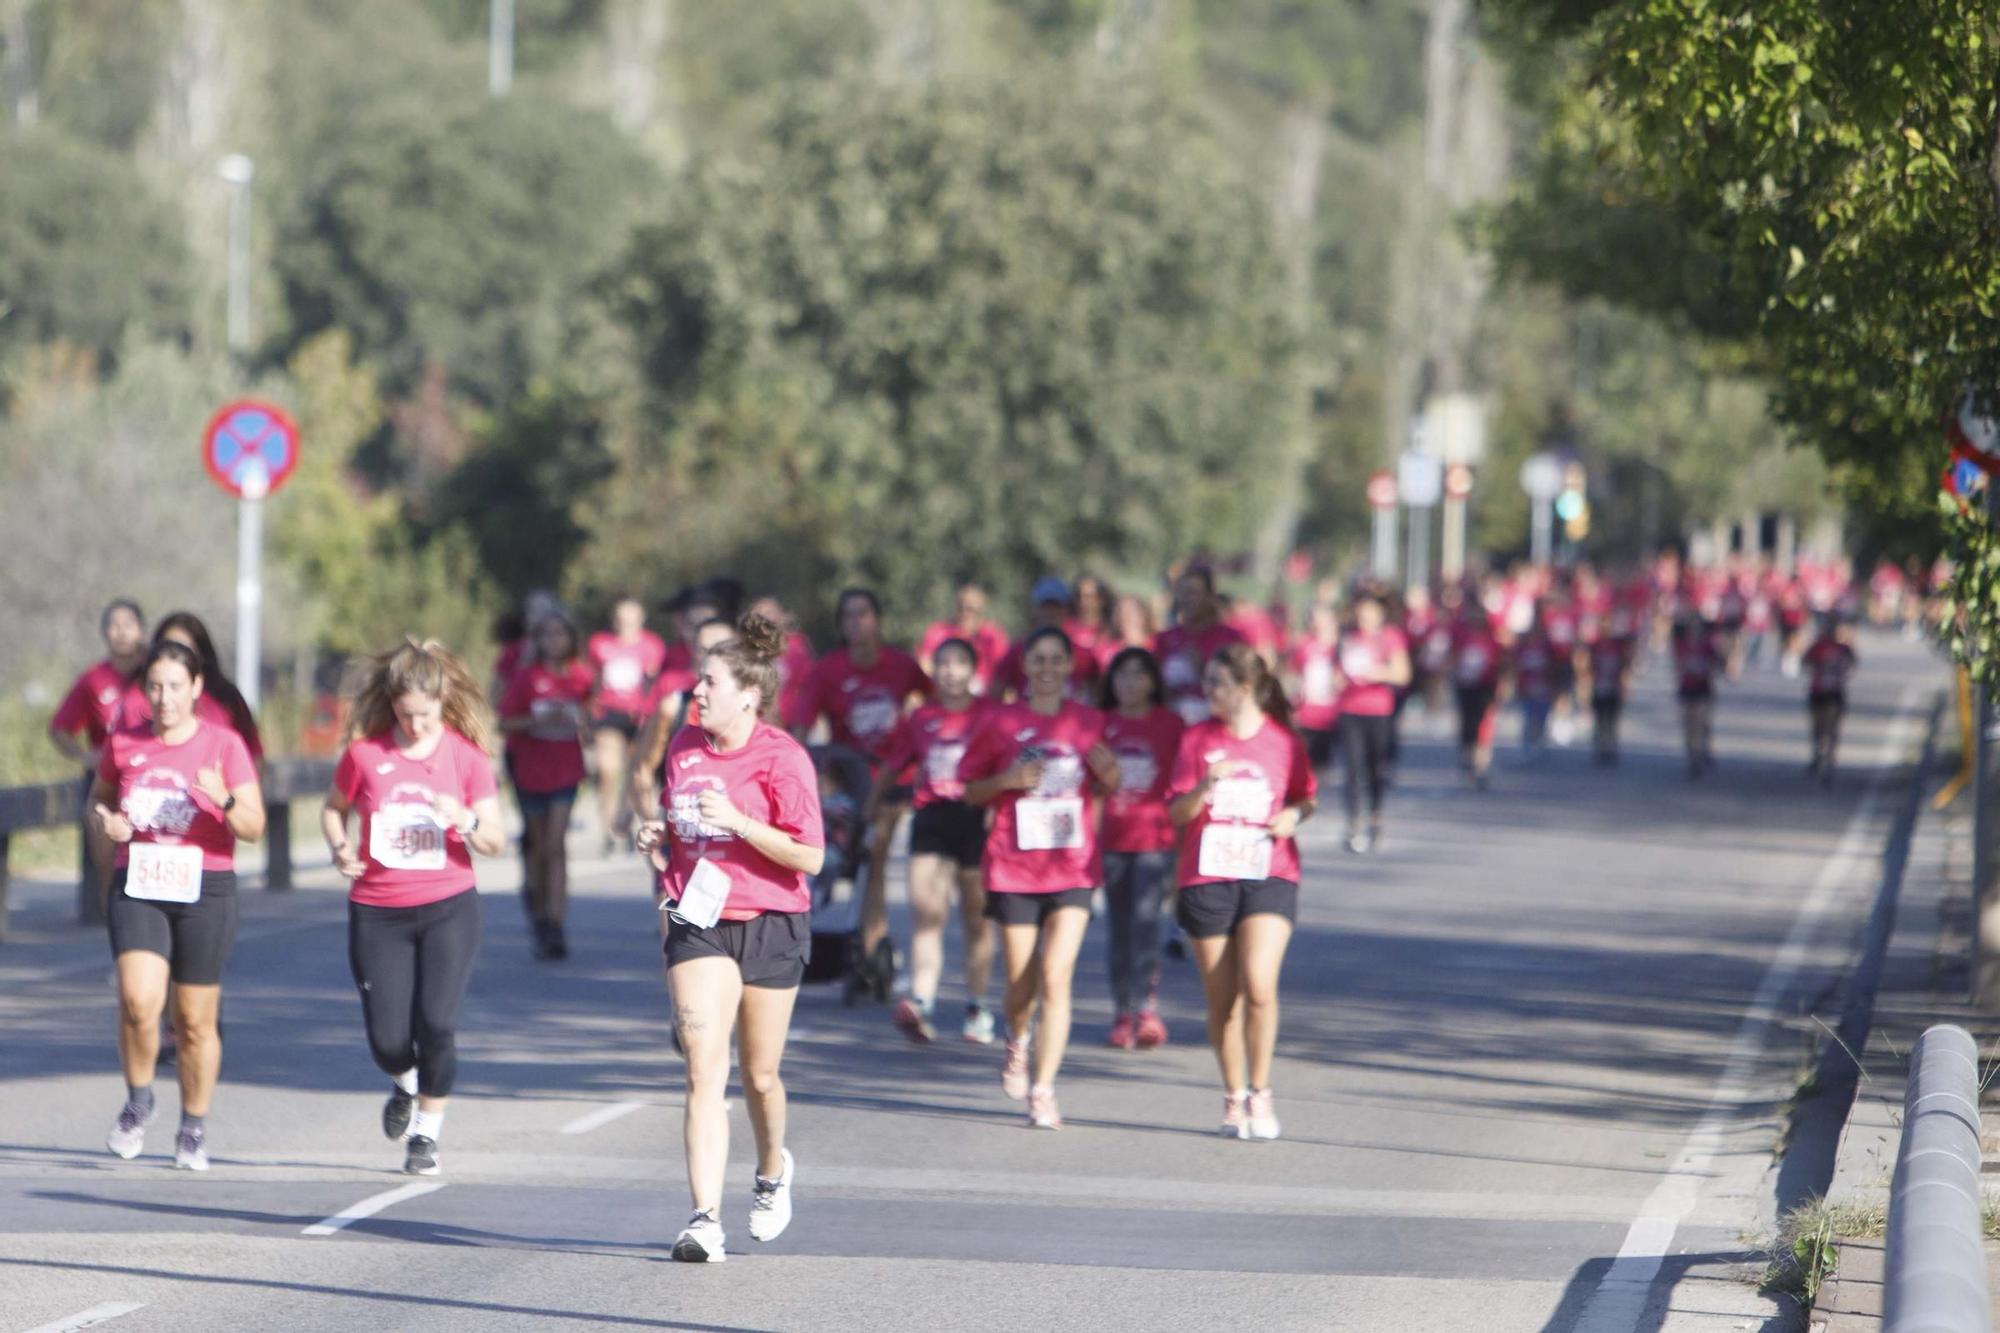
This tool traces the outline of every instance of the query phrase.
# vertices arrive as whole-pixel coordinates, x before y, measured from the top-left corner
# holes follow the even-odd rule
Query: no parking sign
[[[203,460],[209,476],[223,490],[242,499],[257,500],[277,491],[295,470],[298,459],[298,429],[282,408],[259,400],[245,399],[228,403],[214,414],[203,434]]]

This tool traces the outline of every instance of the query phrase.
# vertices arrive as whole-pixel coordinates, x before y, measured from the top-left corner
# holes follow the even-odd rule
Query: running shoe
[[[549,940],[548,957],[555,960],[564,960],[570,955],[563,924],[559,923],[550,923],[548,930]]]
[[[1111,1047],[1128,1050],[1136,1049],[1137,1043],[1134,1017],[1128,1013],[1120,1013],[1110,1029],[1106,1044]]]
[[[381,1122],[384,1136],[393,1141],[404,1139],[408,1131],[415,1102],[414,1095],[404,1092],[398,1085],[393,1087],[383,1107]]]
[[[1001,1083],[1004,1094],[1015,1101],[1025,1099],[1029,1093],[1028,1045],[1026,1041],[1010,1040],[1006,1044]]]
[[[893,1015],[894,1024],[909,1040],[919,1043],[929,1043],[935,1039],[936,1033],[929,1007],[908,996],[898,1003]]]
[[[143,1150],[146,1127],[151,1124],[157,1113],[157,1103],[142,1110],[128,1101],[121,1110],[106,1140],[108,1149],[124,1160],[132,1160]]]
[[[1149,1007],[1139,1014],[1136,1024],[1135,1036],[1137,1047],[1142,1050],[1155,1049],[1168,1041],[1168,1029],[1156,1010]]]
[[[211,1167],[205,1147],[205,1136],[202,1131],[183,1128],[177,1133],[174,1164],[175,1169],[205,1172]]]
[[[996,1025],[992,1012],[984,1006],[976,1003],[968,1005],[962,1031],[963,1040],[971,1044],[990,1045],[995,1041]]]
[[[1249,1094],[1227,1093],[1225,1097],[1225,1110],[1219,1132],[1222,1136],[1243,1140],[1250,1138],[1247,1106]]]
[[[1275,1141],[1280,1135],[1280,1125],[1275,1112],[1274,1099],[1270,1089],[1252,1091],[1249,1095],[1247,1105],[1247,1138]]]
[[[531,947],[532,956],[538,960],[549,960],[555,956],[551,928],[548,922],[534,921],[531,925],[532,938]]]
[[[783,1166],[780,1176],[774,1180],[760,1174],[753,1177],[753,1192],[749,1229],[753,1239],[763,1243],[774,1240],[787,1228],[792,1216],[791,1190],[795,1172],[794,1156],[787,1150],[781,1150]]]
[[[1349,834],[1345,841],[1346,851],[1355,854],[1361,854],[1367,850],[1367,844],[1363,835],[1357,831]]]
[[[1042,1087],[1031,1090],[1028,1100],[1028,1120],[1031,1128],[1052,1130],[1059,1129],[1062,1124],[1053,1087]]]
[[[885,936],[877,942],[870,956],[870,969],[875,1001],[879,1003],[888,1003],[897,971],[897,958],[894,943]]]
[[[720,1263],[726,1260],[723,1229],[710,1211],[700,1210],[692,1215],[687,1225],[672,1244],[671,1255],[674,1260],[686,1263]]]
[[[407,1140],[406,1159],[403,1169],[404,1174],[430,1176],[440,1174],[440,1158],[435,1140],[425,1135],[414,1135]]]

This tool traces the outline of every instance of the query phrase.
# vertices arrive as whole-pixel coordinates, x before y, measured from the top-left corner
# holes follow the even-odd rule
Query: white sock
[[[419,1109],[414,1112],[409,1131],[411,1137],[427,1137],[434,1141],[439,1137],[445,1116],[445,1110],[427,1111]]]
[[[413,1068],[400,1074],[393,1076],[392,1081],[401,1091],[410,1096],[416,1096],[418,1089],[417,1070]]]

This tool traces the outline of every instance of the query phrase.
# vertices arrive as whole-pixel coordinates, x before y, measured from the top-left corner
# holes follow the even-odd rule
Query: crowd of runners
[[[1338,775],[1347,852],[1379,852],[1406,712],[1455,719],[1465,781],[1488,785],[1501,715],[1516,710],[1524,764],[1574,742],[1587,716],[1594,763],[1619,763],[1619,720],[1635,677],[1659,670],[1680,702],[1689,779],[1711,770],[1714,696],[1746,670],[1803,678],[1810,774],[1831,782],[1858,618],[1914,625],[1928,590],[1893,571],[1856,585],[1841,564],[1684,566],[1670,554],[1641,570],[1515,568],[1428,588],[1322,584],[1299,605],[1229,598],[1199,562],[1174,569],[1156,597],[1051,575],[1036,582],[1017,638],[970,580],[906,651],[887,638],[883,606],[868,588],[843,589],[832,606],[839,644],[820,656],[785,608],[722,577],[666,601],[661,636],[640,597],[622,597],[589,635],[554,597],[537,597],[497,626],[498,663],[484,683],[444,644],[410,639],[351,666],[343,744],[320,822],[333,865],[350,881],[349,952],[367,1050],[389,1085],[380,1122],[413,1174],[433,1174],[456,1072],[455,1027],[483,932],[472,857],[518,853],[533,954],[552,963],[568,956],[566,830],[588,784],[608,851],[629,850],[653,882],[677,1045],[687,1064],[685,1143],[693,1216],[672,1247],[676,1259],[719,1262],[732,1049],[757,1143],[749,1233],[768,1241],[789,1224],[793,1174],[780,1065],[799,986],[810,974],[844,980],[849,1000],[894,998],[893,1025],[914,1042],[936,1041],[953,908],[962,938],[963,1041],[998,1046],[997,1082],[1037,1129],[1062,1125],[1055,1087],[1071,1033],[1072,981],[1099,900],[1112,1003],[1109,1045],[1142,1050],[1170,1040],[1157,1003],[1163,951],[1193,958],[1223,1091],[1222,1133],[1246,1141],[1281,1135],[1273,1088],[1281,972],[1300,893],[1299,824],[1315,814],[1322,776]],[[118,1049],[127,1089],[107,1146],[135,1158],[155,1116],[163,1014],[178,1052],[177,1167],[207,1169],[207,1116],[221,1064],[220,985],[236,929],[235,845],[263,835],[260,732],[198,617],[177,611],[149,631],[139,606],[120,600],[102,613],[107,658],[82,674],[49,725],[55,744],[86,769],[89,843],[102,874],[120,1008]],[[889,937],[890,846],[907,816],[909,939],[900,951]],[[521,817],[510,841],[496,756]]]

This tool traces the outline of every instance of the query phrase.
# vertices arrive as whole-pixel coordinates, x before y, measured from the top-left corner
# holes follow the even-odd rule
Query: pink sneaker
[[[1268,1089],[1254,1090],[1249,1094],[1246,1111],[1247,1117],[1247,1137],[1255,1139],[1274,1140],[1280,1137],[1280,1125],[1275,1112],[1272,1090]]]
[[[1062,1124],[1053,1088],[1048,1086],[1034,1088],[1030,1093],[1028,1101],[1028,1112],[1030,1127],[1050,1130],[1059,1129]]]
[[[1010,1099],[1021,1100],[1029,1095],[1028,1045],[1025,1041],[1010,1040],[1006,1043],[1001,1082],[1003,1091]]]
[[[1139,1044],[1136,1037],[1134,1020],[1131,1014],[1121,1013],[1115,1021],[1110,1030],[1107,1043],[1110,1047],[1131,1050]]]
[[[1168,1036],[1168,1029],[1155,1010],[1147,1009],[1138,1016],[1135,1035],[1136,1044],[1139,1049],[1153,1049],[1167,1042]]]
[[[907,997],[900,1001],[893,1015],[893,1023],[909,1040],[920,1043],[928,1043],[935,1039],[935,1028],[927,1008],[917,1003],[914,999]]]
[[[1220,1132],[1222,1136],[1243,1140],[1249,1138],[1248,1093],[1230,1093],[1225,1095],[1225,1110]]]

